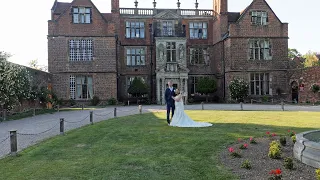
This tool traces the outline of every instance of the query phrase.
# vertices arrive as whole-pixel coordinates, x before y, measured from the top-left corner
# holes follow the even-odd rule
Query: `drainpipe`
[[[225,86],[226,80],[225,75],[226,77],[225,70],[225,49],[224,51],[225,43],[224,45],[225,40],[222,41],[222,47],[223,45],[222,50],[222,55],[223,69],[223,98],[225,102],[226,100],[226,91],[225,93],[226,89]]]
[[[150,46],[151,44],[150,49],[150,94],[149,98],[150,96],[150,101],[153,101],[153,96],[154,98],[153,93],[154,95],[153,90],[154,90],[153,87],[153,46],[154,44],[152,30],[152,24],[149,24],[150,41]]]
[[[118,65],[118,61],[119,63],[118,58],[118,45],[119,41],[117,33],[115,36],[116,42],[115,41],[116,51],[116,81],[117,93],[117,97],[116,98],[118,102],[119,100],[119,80]]]

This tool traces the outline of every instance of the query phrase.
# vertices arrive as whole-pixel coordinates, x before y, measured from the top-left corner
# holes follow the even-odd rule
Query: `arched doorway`
[[[295,81],[294,80],[291,84],[291,90],[292,98],[292,102],[298,103],[299,101],[298,97],[299,99],[299,87],[297,82]]]

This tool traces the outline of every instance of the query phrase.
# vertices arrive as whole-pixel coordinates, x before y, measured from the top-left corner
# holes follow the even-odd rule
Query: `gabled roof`
[[[247,6],[245,10],[241,12],[241,14],[238,20],[237,21],[237,22],[241,21],[239,20],[242,19],[242,18],[251,8],[253,4],[256,0],[253,0],[249,6]],[[283,22],[278,18],[276,14],[270,6],[266,1],[267,0],[263,0],[269,8],[271,11],[279,21],[281,23]]]
[[[66,13],[67,10],[71,7],[72,7],[73,3],[77,0],[74,0],[70,3],[57,2],[57,0],[55,0],[53,7],[54,13],[59,14],[59,17],[54,21],[58,21],[62,15]],[[106,19],[95,5],[91,0],[87,0],[92,4],[92,7],[96,9],[101,16],[103,20],[107,23],[107,20]]]
[[[71,3],[60,2],[56,2],[55,5],[55,7],[51,10],[53,10],[55,14],[61,14],[67,9],[70,7]]]

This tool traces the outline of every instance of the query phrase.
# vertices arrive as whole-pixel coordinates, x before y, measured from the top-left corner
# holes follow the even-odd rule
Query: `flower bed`
[[[273,178],[279,175],[277,173],[281,172],[281,179],[300,179],[311,180],[316,178],[315,168],[306,165],[301,163],[293,158],[293,144],[292,139],[288,136],[286,136],[286,145],[284,146],[281,145],[281,155],[280,159],[273,159],[268,156],[271,141],[275,141],[279,142],[280,137],[275,134],[271,133],[267,133],[265,138],[254,138],[257,144],[251,144],[249,138],[246,140],[244,139],[240,141],[239,140],[234,144],[226,148],[226,150],[221,153],[220,159],[222,164],[229,169],[234,173],[238,175],[240,179],[254,180],[259,179],[264,179]],[[285,159],[289,157],[293,159],[293,170],[286,169],[285,164]],[[241,158],[235,158],[230,155],[230,148],[236,150],[241,156]],[[246,160],[250,162],[251,168],[243,168],[243,164]],[[247,142],[248,145],[246,149],[239,149],[239,147]]]

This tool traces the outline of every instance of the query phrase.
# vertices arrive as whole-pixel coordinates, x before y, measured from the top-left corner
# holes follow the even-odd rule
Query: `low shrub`
[[[98,96],[93,96],[93,98],[91,100],[91,105],[93,106],[97,106],[100,102],[100,100]]]
[[[230,156],[232,156],[234,158],[241,158],[242,156],[231,147],[229,148]]]
[[[117,100],[115,98],[112,98],[108,99],[108,104],[111,105],[116,105],[117,104]]]
[[[242,162],[241,168],[250,169],[252,168],[251,163],[247,158],[243,163]]]
[[[280,136],[280,144],[283,146],[287,145],[286,144],[286,137],[282,136],[281,138]]]
[[[296,136],[292,136],[291,138],[294,144],[296,141]]]
[[[316,169],[315,173],[316,171],[316,176],[317,180],[320,180],[320,167],[319,169]]]
[[[288,169],[292,170],[293,168],[293,162],[292,158],[287,157],[287,158],[284,159],[284,166],[287,170]]]
[[[274,141],[273,140],[270,144],[270,146],[268,156],[273,159],[280,159],[281,157],[281,153],[280,144],[278,142]]]

